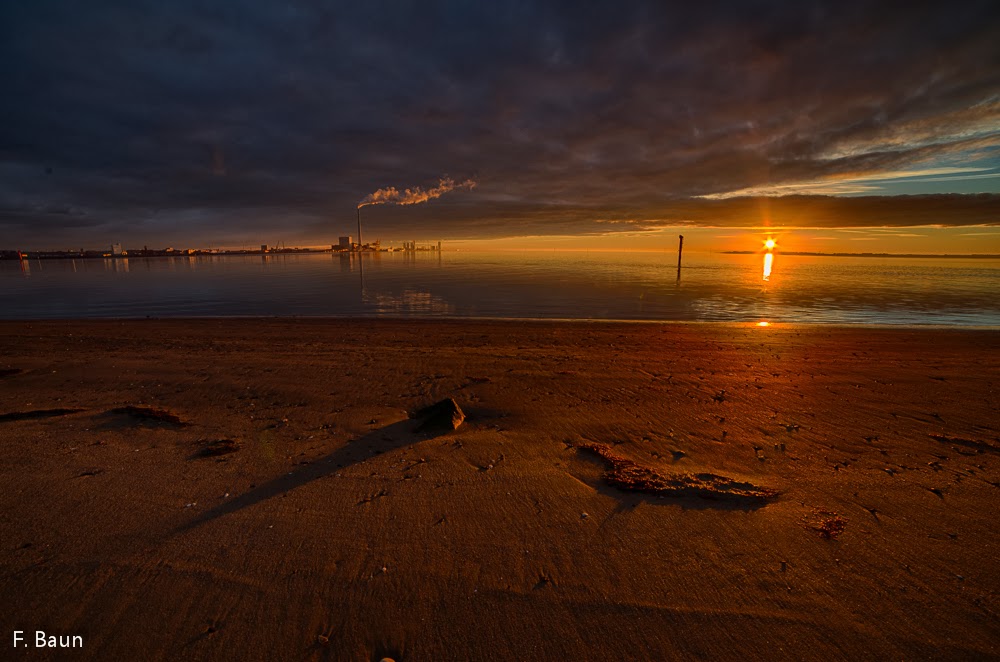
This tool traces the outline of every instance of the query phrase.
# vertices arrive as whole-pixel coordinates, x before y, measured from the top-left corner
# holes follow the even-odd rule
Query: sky
[[[658,250],[675,245],[679,233],[691,250],[750,250],[771,233],[787,251],[1000,253],[1000,10],[995,2],[909,3],[801,2],[378,2],[146,0],[31,1],[0,5],[0,248],[192,246],[323,245],[355,232],[360,202],[365,239],[438,241],[467,246]]]

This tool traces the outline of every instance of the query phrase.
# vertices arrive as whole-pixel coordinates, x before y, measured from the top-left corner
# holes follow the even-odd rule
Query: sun
[[[776,244],[775,240],[772,238],[768,238],[764,243],[765,248],[769,250],[771,250],[775,248]]]

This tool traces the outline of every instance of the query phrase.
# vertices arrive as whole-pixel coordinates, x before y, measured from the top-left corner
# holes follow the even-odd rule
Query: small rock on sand
[[[465,421],[465,415],[454,399],[448,398],[415,412],[414,418],[423,419],[416,431],[437,430],[455,430]]]

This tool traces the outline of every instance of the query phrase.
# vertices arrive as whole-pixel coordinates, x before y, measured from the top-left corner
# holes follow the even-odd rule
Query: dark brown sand
[[[994,331],[529,322],[232,320],[199,321],[0,323],[0,629],[7,641],[4,659],[190,660],[394,660],[977,659],[1000,656],[1000,414],[1000,334]],[[418,432],[410,413],[451,396],[468,417],[456,431]],[[83,649],[59,651],[10,648],[13,630],[83,636]],[[711,486],[758,490],[762,498],[716,498]],[[612,485],[616,461],[639,483]],[[689,484],[699,489],[634,491],[633,487]],[[614,462],[584,449],[602,445]]]

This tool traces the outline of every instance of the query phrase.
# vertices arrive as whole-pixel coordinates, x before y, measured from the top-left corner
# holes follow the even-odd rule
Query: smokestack
[[[357,205],[358,223],[358,239],[359,249],[363,244],[361,228],[360,209],[365,206],[383,204],[408,205],[419,204],[440,197],[445,194],[456,189],[473,189],[477,184],[472,178],[461,182],[457,182],[447,176],[440,179],[437,186],[426,190],[419,187],[410,188],[400,191],[394,187],[379,189],[363,198]]]

